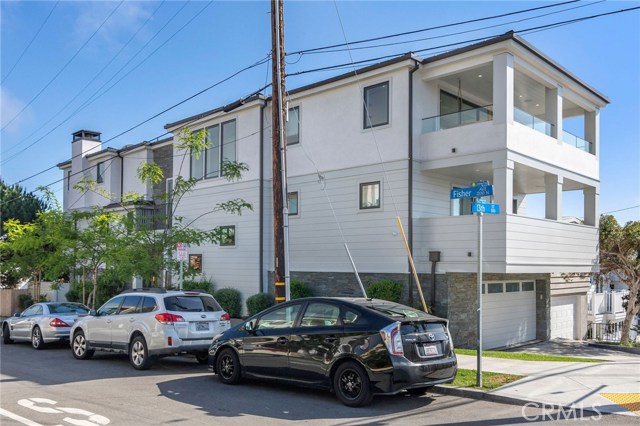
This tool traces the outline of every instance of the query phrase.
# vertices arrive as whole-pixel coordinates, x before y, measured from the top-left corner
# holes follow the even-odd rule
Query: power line
[[[5,76],[0,83],[0,84],[4,84],[5,80],[10,76],[12,72],[19,63],[28,50],[36,39],[48,21],[54,11],[57,7],[61,0],[57,0],[55,4],[32,38],[19,56],[18,58],[7,74]]]
[[[624,208],[616,210],[605,212],[601,214],[604,214],[616,213],[618,212],[630,210],[635,209],[640,207],[640,205],[635,205],[635,206]]]
[[[36,96],[29,101],[11,120],[3,126],[0,130],[4,130],[32,104],[59,76],[71,63],[84,48],[93,38],[106,23],[111,17],[120,7],[124,2],[124,0],[121,0],[115,8],[111,12],[94,32],[58,72],[36,95]]]

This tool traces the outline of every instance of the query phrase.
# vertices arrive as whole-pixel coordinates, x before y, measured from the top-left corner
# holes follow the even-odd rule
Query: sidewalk
[[[607,361],[600,363],[550,362],[530,361],[523,361],[483,357],[483,371],[514,374],[528,376],[520,380],[491,391],[478,391],[470,389],[439,386],[438,390],[444,393],[456,393],[465,396],[523,405],[527,403],[548,404],[586,410],[590,409],[597,412],[640,416],[640,356],[604,349],[589,347],[586,343],[570,341],[544,342],[518,350],[522,352],[527,352],[601,359]],[[472,356],[458,355],[458,367],[465,369],[476,369],[476,357]]]

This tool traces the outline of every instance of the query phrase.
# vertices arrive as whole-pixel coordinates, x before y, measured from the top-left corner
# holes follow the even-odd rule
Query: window
[[[100,162],[98,163],[97,164],[97,169],[96,182],[99,183],[103,183],[104,181],[104,173],[105,169],[104,166],[104,162]]]
[[[382,83],[367,87],[364,88],[364,98],[363,125],[364,129],[385,125],[389,123],[389,82]]]
[[[339,307],[331,304],[323,303],[311,303],[307,308],[301,321],[300,327],[329,326],[334,326],[339,325],[338,322],[340,311]]]
[[[288,208],[288,212],[289,216],[294,216],[299,214],[299,201],[298,192],[290,192],[287,194]]]
[[[487,289],[488,287],[488,292],[489,294],[496,293],[503,293],[503,284],[501,283],[489,283]]]
[[[236,234],[235,225],[228,226],[220,226],[220,233],[221,237],[220,240],[220,246],[235,246],[236,242]]]
[[[97,312],[99,316],[112,315],[114,315],[118,310],[119,305],[123,301],[124,297],[117,297],[113,299],[104,304]]]
[[[522,285],[522,291],[534,291],[534,282],[523,282]]]
[[[141,296],[126,296],[124,299],[119,311],[117,315],[127,315],[141,312],[138,308],[140,302]]]
[[[520,290],[520,283],[518,282],[509,282],[511,283],[506,283],[506,292],[519,292]]]
[[[299,106],[288,108],[288,120],[286,126],[286,146],[297,144],[300,142],[299,135],[300,127],[300,123],[299,116],[300,110]]]
[[[141,308],[141,312],[144,313],[153,312],[156,308],[156,302],[154,298],[150,297],[144,297],[142,303]]]
[[[360,190],[359,203],[360,209],[367,209],[380,208],[380,180],[375,182],[360,183]]]
[[[70,190],[70,184],[72,172],[70,171],[71,170],[67,171],[67,190]]]
[[[196,272],[201,273],[202,271],[202,254],[189,254],[189,264],[192,269]]]
[[[22,312],[21,317],[26,317],[31,316],[38,315],[42,314],[42,307],[39,305],[34,305]]]
[[[199,180],[219,177],[223,175],[223,164],[227,162],[232,162],[236,161],[236,123],[234,119],[221,124],[217,124],[206,129],[206,140],[209,147],[202,151],[191,153],[191,177]]]
[[[300,304],[295,304],[272,311],[267,313],[260,318],[257,327],[258,330],[271,329],[276,329],[292,327],[294,324],[301,306]]]
[[[473,202],[473,198],[463,198],[459,199],[451,199],[451,215],[453,216],[472,215],[471,208]],[[461,189],[455,186],[451,189]]]
[[[359,312],[348,309],[343,308],[344,312],[342,318],[343,325],[347,326],[362,325],[367,325],[367,320]]]

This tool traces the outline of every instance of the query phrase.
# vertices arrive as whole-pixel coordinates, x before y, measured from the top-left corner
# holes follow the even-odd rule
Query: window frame
[[[363,130],[368,130],[373,128],[385,126],[390,124],[391,109],[390,104],[390,88],[391,84],[390,79],[382,82],[370,85],[363,88],[362,95],[363,109],[362,107],[363,126]],[[378,88],[386,86],[386,119],[382,122],[374,124],[371,119],[369,114],[368,99],[369,91]]]
[[[300,123],[301,123],[300,116],[300,106],[296,105],[288,108],[287,113],[287,120],[286,129],[287,133],[289,132],[290,125],[291,121],[289,118],[291,116],[291,112],[295,110],[297,119],[296,123],[297,129],[297,140],[293,142],[290,142],[290,135],[286,134],[285,137],[285,142],[287,147],[291,146],[300,145],[300,132],[301,128]]]
[[[382,207],[382,180],[373,180],[371,181],[359,182],[358,187],[358,211],[367,211],[381,209]],[[363,206],[363,187],[369,185],[373,185],[377,183],[378,189],[378,199],[376,205],[368,206]]]
[[[105,172],[104,161],[101,161],[96,164],[96,183],[104,183],[104,174]]]
[[[295,190],[297,191],[289,191],[287,194],[287,202],[288,214],[291,218],[291,216],[296,217],[300,215],[300,191]],[[295,194],[296,198],[296,212],[292,213],[290,206],[290,199],[289,197],[294,194]]]
[[[221,233],[225,230],[230,229],[228,230],[233,229],[233,243],[223,243],[222,238],[219,242],[219,246],[222,247],[236,247],[237,245],[237,229],[236,225],[224,225],[219,227]]]
[[[209,144],[209,133],[212,129],[216,128],[218,143],[215,147],[217,150],[217,159],[216,163],[218,167],[215,174],[207,169],[209,168],[210,156],[214,147],[213,145],[208,148],[205,148],[199,152],[199,159],[195,160],[195,154],[192,150],[189,154],[190,158],[190,169],[189,176],[199,181],[204,180],[216,179],[224,176],[223,167],[225,160],[225,156],[229,149],[233,151],[233,161],[237,161],[237,143],[238,139],[237,132],[238,127],[236,118],[219,122],[195,131],[195,133],[205,130],[205,140]],[[233,122],[235,136],[233,142],[233,147],[225,149],[225,144],[224,140],[225,136],[224,127]],[[202,172],[198,176],[194,176],[194,161],[201,163]]]

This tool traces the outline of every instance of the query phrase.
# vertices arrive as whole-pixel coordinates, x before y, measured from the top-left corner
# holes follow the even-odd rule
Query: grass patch
[[[590,358],[586,358],[563,356],[517,352],[489,351],[482,351],[483,357],[509,359],[527,361],[544,361],[567,362],[588,362],[592,363],[603,362],[603,360]],[[477,356],[477,351],[469,349],[455,349],[456,354],[463,355]]]
[[[480,389],[487,390],[491,390],[502,386],[525,377],[526,376],[489,372],[483,372],[482,374],[483,380],[483,387]],[[479,389],[476,385],[476,378],[477,372],[476,370],[458,369],[456,377],[451,386],[464,387]]]

